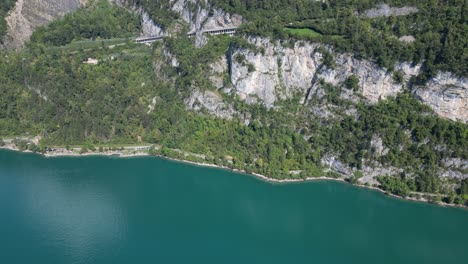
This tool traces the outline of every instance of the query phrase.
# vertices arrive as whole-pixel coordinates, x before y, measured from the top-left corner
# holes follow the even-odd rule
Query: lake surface
[[[381,193],[336,182],[317,182],[290,184],[269,184],[252,177],[223,170],[200,167],[154,158],[136,158],[124,159],[103,157],[47,158],[32,154],[0,151],[0,263],[101,263],[346,263],[468,263],[468,210],[442,207],[390,198]]]

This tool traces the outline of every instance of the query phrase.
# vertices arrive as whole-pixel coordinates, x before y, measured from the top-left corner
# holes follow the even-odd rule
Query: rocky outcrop
[[[138,9],[135,11],[141,15],[141,23],[142,27],[141,36],[159,36],[166,35],[166,34],[162,28],[162,27],[157,24],[152,20],[147,12],[141,9]]]
[[[259,101],[269,108],[273,107],[276,101],[298,94],[302,95],[304,101],[310,100],[310,95],[316,94],[322,81],[338,86],[342,85],[350,76],[355,76],[359,81],[359,93],[369,103],[376,103],[380,100],[395,96],[409,86],[411,77],[419,75],[422,65],[412,65],[408,63],[401,63],[395,66],[395,71],[401,72],[403,79],[402,83],[395,82],[392,73],[367,60],[356,59],[350,54],[336,54],[334,59],[335,67],[323,66],[323,50],[330,49],[315,43],[303,43],[297,42],[293,47],[285,47],[278,42],[274,43],[265,38],[250,38],[249,42],[256,46],[258,50],[244,49],[238,49],[233,52],[230,68],[231,72],[230,78],[236,92],[240,98],[249,102],[255,102]],[[448,73],[441,73],[425,85],[412,88],[415,94],[421,101],[429,106],[440,116],[454,120],[459,120],[466,123],[468,119],[468,79],[460,78]]]
[[[441,73],[432,79],[424,86],[416,87],[414,92],[417,97],[426,104],[430,106],[437,114],[443,117],[454,120],[459,120],[465,123],[468,122],[468,78],[459,78],[449,73]]]
[[[387,154],[389,151],[389,149],[384,146],[382,138],[378,136],[374,135],[371,140],[371,146],[374,151],[374,153],[373,151],[374,156],[379,157],[387,155]]]
[[[246,49],[239,49],[234,52],[231,67],[231,81],[235,88],[236,93],[243,99],[250,100],[251,96],[259,99],[268,107],[272,107],[277,99],[283,99],[298,91],[305,95],[308,88],[312,86],[312,81],[317,71],[321,64],[321,54],[314,52],[318,45],[296,45],[293,49],[284,48],[279,44],[273,44],[268,39],[258,38],[253,38],[250,42],[263,49],[262,53]]]
[[[333,68],[323,65],[322,59],[323,55],[319,50],[320,44],[311,44],[297,43],[291,48],[284,47],[279,43],[271,43],[268,39],[258,38],[253,38],[249,41],[264,52],[258,52],[246,49],[240,49],[234,52],[231,68],[231,80],[241,98],[257,97],[268,107],[272,107],[277,99],[283,99],[297,93],[302,94],[305,100],[308,94],[314,94],[320,80],[336,85],[340,85],[354,74],[359,80],[360,92],[369,102],[373,103],[390,96],[394,96],[403,90],[403,84],[394,83],[392,74],[369,61],[355,59],[351,54],[338,54],[335,58],[335,64]],[[412,66],[405,63],[396,66],[397,70],[401,70],[406,80],[419,73],[419,66]],[[236,57],[246,58],[245,60],[237,61]]]
[[[8,32],[4,40],[4,47],[11,49],[19,49],[23,47],[25,42],[27,42],[36,28],[45,25],[53,20],[62,16],[67,13],[75,10],[81,6],[86,4],[87,0],[18,0],[13,10],[11,11],[6,19],[8,27]]]
[[[393,176],[402,173],[404,170],[400,168],[392,167],[385,167],[380,164],[376,163],[371,166],[367,165],[364,165],[361,171],[363,175],[358,181],[363,184],[375,185],[379,185],[381,184],[377,181],[377,177],[386,175],[391,176]]]
[[[219,93],[212,91],[203,91],[197,90],[192,93],[191,97],[186,100],[186,104],[188,108],[201,113],[205,113],[205,112],[218,117],[229,120],[233,118],[234,112],[232,106],[225,104],[222,97]]]
[[[160,25],[159,25],[154,21],[153,21],[148,13],[141,7],[131,4],[130,5],[131,1],[123,0],[109,0],[110,2],[122,7],[126,8],[129,11],[136,14],[140,15],[141,19],[141,25],[142,29],[140,33],[141,36],[162,36],[167,35],[167,34]]]
[[[381,4],[376,7],[377,8],[370,9],[366,11],[363,13],[363,17],[370,18],[386,17],[395,16],[402,16],[411,14],[416,13],[419,11],[416,7],[409,7],[407,6],[398,8],[392,7],[386,4]]]
[[[336,156],[330,155],[325,155],[322,159],[321,161],[322,165],[330,170],[331,170],[335,171],[339,173],[343,176],[348,177],[352,176],[352,169],[335,157]]]
[[[220,9],[215,8],[210,4],[208,0],[196,1],[198,0],[171,0],[172,4],[172,10],[180,14],[183,19],[190,24],[190,31],[194,32],[196,31],[213,30],[220,29],[237,27],[241,25],[242,21],[242,17],[238,15],[234,14],[230,14]],[[203,2],[201,4],[197,2]]]
[[[238,15],[226,13],[225,11],[213,7],[208,0],[170,0],[170,10],[179,14],[181,19],[189,25],[189,32],[196,33],[195,39],[197,47],[204,45],[207,41],[207,37],[203,35],[203,31],[220,29],[233,28],[240,26],[242,22],[242,17]],[[170,35],[175,30],[165,30],[159,25],[157,21],[152,20],[150,16],[142,7],[134,5],[135,1],[121,0],[108,0],[118,5],[125,7],[138,14],[141,15],[142,21],[142,36],[159,36]],[[180,32],[177,28],[176,32]]]
[[[356,59],[350,54],[338,54],[335,59],[336,66],[333,69],[327,68],[318,75],[325,81],[334,85],[339,85],[346,81],[350,76],[354,75],[359,79],[360,93],[371,103],[375,103],[382,99],[395,96],[402,91],[404,83],[400,84],[393,81],[393,74],[373,63],[369,61]],[[418,75],[420,66],[415,66],[413,67],[406,63],[403,63],[396,66],[396,70],[402,72],[405,80],[409,80],[411,76]]]
[[[203,31],[220,29],[233,28],[240,26],[242,23],[242,17],[239,15],[226,13],[225,11],[216,8],[211,5],[208,0],[171,0],[172,8],[173,12],[179,13],[182,19],[189,24],[189,31],[196,33],[195,40],[195,45],[198,47],[205,45],[207,41],[207,37],[203,35]]]

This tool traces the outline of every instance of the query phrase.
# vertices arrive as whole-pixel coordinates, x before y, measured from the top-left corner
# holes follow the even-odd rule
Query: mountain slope
[[[46,24],[62,16],[67,13],[75,10],[86,3],[86,0],[17,0],[14,8],[10,12],[6,19],[8,31],[7,35],[4,38],[4,46],[11,49],[18,49],[23,47],[24,43],[28,41],[30,37],[36,28]]]
[[[274,20],[259,33],[252,9],[267,17],[278,7],[256,6],[239,10],[245,19],[222,10],[231,10],[219,1],[115,1],[119,6],[100,0],[41,28],[34,33],[29,44],[21,52],[1,51],[0,63],[0,136],[38,135],[42,137],[39,150],[51,145],[129,144],[141,141],[162,146],[153,153],[186,159],[177,149],[197,153],[196,160],[224,165],[281,179],[325,175],[345,178],[365,184],[379,185],[401,195],[409,195],[413,192],[430,192],[461,200],[461,187],[468,175],[467,79],[462,75],[431,69],[423,55],[417,63],[396,60],[391,68],[372,55],[366,56],[342,46],[353,42],[353,38],[335,37],[339,42],[329,42],[326,33],[303,36],[311,31],[291,27],[281,33],[276,30],[280,23]],[[165,39],[150,46],[136,44],[126,37],[155,32],[167,35]],[[243,22],[235,37],[202,35],[200,30],[215,27],[236,26]],[[320,4],[325,21],[337,7]],[[190,38],[185,33],[198,29],[198,37]],[[371,6],[356,7],[360,14]],[[287,9],[279,18],[285,19],[291,10]],[[150,20],[159,16],[164,18],[161,22]],[[397,8],[387,12],[404,12]],[[412,12],[398,15],[415,16]],[[445,67],[442,59],[437,67]],[[393,18],[383,16],[383,22]],[[293,16],[289,19],[305,18]]]

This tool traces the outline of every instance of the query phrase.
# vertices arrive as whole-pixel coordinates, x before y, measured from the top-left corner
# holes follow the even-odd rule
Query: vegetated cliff
[[[158,22],[152,19],[149,10],[145,10],[144,5],[133,0],[110,0],[111,2],[128,8],[140,14],[142,18],[142,26],[143,30],[141,34],[143,36],[157,36],[170,35],[173,33],[177,33],[180,29],[176,22],[180,22],[188,26],[188,31],[196,34],[196,46],[198,47],[204,45],[207,41],[206,37],[202,34],[203,31],[238,27],[242,24],[242,17],[235,14],[230,14],[220,9],[213,7],[208,0],[169,0],[170,10],[165,10],[168,11],[173,12],[179,15],[179,21],[173,21],[173,25],[167,28],[163,28]]]
[[[6,19],[8,27],[8,32],[4,39],[4,46],[9,49],[20,49],[29,39],[36,28],[46,24],[57,18],[62,16],[67,13],[75,10],[81,6],[86,4],[87,0],[18,0],[13,10],[11,11]]]
[[[417,13],[419,11],[416,7],[412,7],[408,6],[398,8],[396,7],[391,7],[387,4],[380,4],[375,8],[367,10],[363,13],[363,16],[367,18],[389,17],[392,16],[401,16],[408,15],[413,13]]]
[[[208,0],[199,1],[195,0],[172,0],[172,10],[180,14],[182,19],[189,23],[190,27],[190,31],[194,32],[195,31],[211,30],[227,28],[231,28],[240,26],[242,22],[242,17],[238,15],[226,13],[225,11],[212,7]],[[198,3],[202,1],[202,4]]]
[[[454,120],[457,119],[468,123],[468,79],[454,76],[453,74],[447,73],[439,73],[438,75],[429,81],[426,85],[415,87],[414,91],[416,96],[423,102],[428,105],[440,116]]]
[[[131,12],[139,14],[141,17],[141,22],[142,30],[140,33],[141,36],[162,36],[167,35],[167,34],[160,25],[155,22],[150,16],[146,10],[140,6],[136,5],[131,1],[123,0],[109,0],[109,2],[113,3],[119,6],[127,8]]]
[[[394,97],[405,91],[409,92],[423,103],[429,106],[438,116],[467,123],[468,119],[468,82],[466,78],[457,77],[449,73],[441,73],[431,79],[424,85],[416,85],[411,82],[421,73],[421,65],[412,65],[408,63],[400,63],[390,72],[367,60],[356,59],[351,54],[335,53],[332,49],[321,44],[300,42],[290,45],[278,42],[273,42],[268,39],[250,37],[247,41],[254,45],[250,48],[236,48],[210,65],[211,70],[206,73],[214,88],[225,94],[233,95],[248,104],[262,104],[269,109],[277,109],[284,100],[299,96],[299,102],[307,106],[307,116],[329,122],[339,121],[343,116],[336,116],[333,110],[337,108],[346,116],[357,118],[356,104],[362,103],[372,105],[390,97]],[[189,109],[228,119],[236,116],[244,119],[246,125],[251,121],[248,113],[239,112],[228,102],[224,101],[217,92],[194,90],[192,95],[186,102]],[[359,180],[364,183],[377,184],[376,177],[383,175],[397,175],[404,172],[403,168],[384,166],[376,160],[388,153],[388,148],[384,146],[379,135],[372,135],[371,146],[376,150],[373,159],[364,161],[361,171],[364,176]],[[449,161],[440,172],[440,177],[463,179],[468,177],[465,168],[468,161],[461,159]],[[322,158],[323,165],[341,174],[349,177],[353,176],[355,169],[349,167],[339,159],[339,153],[329,153]],[[352,103],[339,106],[334,105],[329,101],[320,99],[326,97],[325,83],[340,88],[339,97]],[[356,80],[357,84],[355,90],[347,86],[350,79]],[[303,134],[306,138],[311,135]],[[171,60],[176,59],[171,55]]]
[[[441,73],[427,82],[425,86],[413,86],[410,81],[411,77],[417,76],[421,70],[421,66],[404,63],[397,64],[394,71],[402,75],[402,80],[395,80],[394,74],[369,61],[357,59],[350,54],[334,54],[331,65],[324,64],[324,57],[334,53],[331,49],[320,44],[296,42],[292,47],[285,47],[280,42],[273,43],[269,40],[264,38],[249,38],[249,42],[255,45],[259,50],[254,50],[242,48],[233,51],[231,65],[225,65],[224,71],[231,70],[230,79],[234,90],[245,102],[255,102],[259,100],[268,108],[273,107],[276,101],[287,98],[299,93],[303,96],[302,100],[305,104],[316,91],[322,81],[338,86],[342,85],[352,76],[357,78],[359,88],[357,92],[369,103],[375,103],[390,96],[394,97],[405,89],[410,89],[421,101],[429,106],[438,114],[443,117],[464,122],[468,122],[468,79],[457,77],[449,73]]]

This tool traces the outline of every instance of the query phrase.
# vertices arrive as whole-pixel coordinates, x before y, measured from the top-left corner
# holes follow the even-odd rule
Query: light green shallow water
[[[140,158],[124,159],[101,157],[67,158],[45,158],[31,154],[0,151],[0,263],[193,263],[445,263],[468,263],[468,210],[442,207],[390,198],[380,193],[337,182],[316,182],[281,185],[266,183],[252,177],[221,170],[200,167],[154,158]]]

